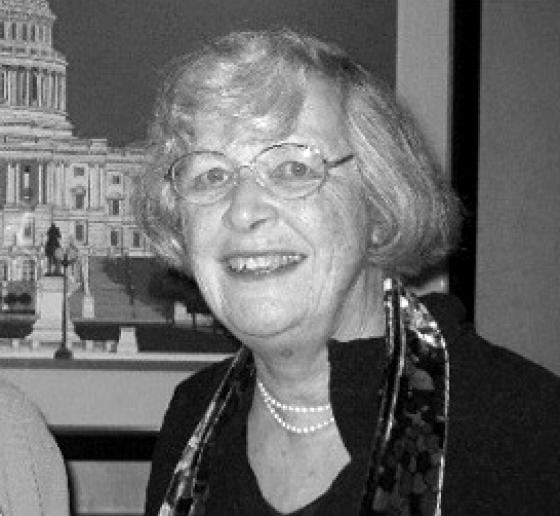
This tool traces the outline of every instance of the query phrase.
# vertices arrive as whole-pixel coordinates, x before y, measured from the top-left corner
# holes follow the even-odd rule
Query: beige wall
[[[133,356],[128,359],[108,356],[103,360],[83,360],[76,364],[62,363],[48,359],[18,359],[0,358],[0,376],[20,388],[40,407],[49,425],[53,428],[80,431],[120,432],[155,431],[159,429],[166,408],[176,385],[194,371],[212,359],[212,355],[199,356],[185,355],[174,357],[178,360],[154,361],[143,355]],[[150,466],[149,461],[86,461],[80,460],[67,463],[76,516],[96,514],[113,515],[142,515],[145,492]],[[214,360],[223,359],[223,355],[213,355]]]
[[[398,4],[397,17],[397,63],[396,88],[399,99],[409,108],[422,130],[442,167],[447,171],[449,166],[450,152],[450,92],[451,74],[450,70],[451,34],[451,9],[449,0],[400,0]]]
[[[479,218],[478,236],[476,322],[479,333],[497,344],[509,347],[560,374],[560,211],[560,2],[556,0],[484,0],[482,12],[480,127]]]
[[[398,98],[410,111],[423,132],[439,163],[445,172],[449,172],[450,158],[450,124],[451,102],[450,94],[451,74],[451,17],[452,13],[450,0],[398,0],[397,5],[397,59],[396,90]],[[415,291],[420,294],[432,291],[448,291],[448,274],[438,274],[424,279],[422,283],[414,285]]]

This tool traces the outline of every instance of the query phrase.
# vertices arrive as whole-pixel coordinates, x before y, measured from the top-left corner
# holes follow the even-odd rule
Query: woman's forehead
[[[345,133],[345,118],[341,100],[336,89],[330,84],[323,80],[317,79],[308,81],[307,92],[301,112],[300,112],[294,136],[306,136],[313,139],[319,140],[326,144],[334,144],[340,141],[341,135]]]
[[[307,87],[303,105],[295,122],[289,126],[291,130],[285,131],[285,125],[279,124],[280,129],[270,131],[270,127],[275,128],[275,124],[266,124],[266,117],[263,118],[264,123],[260,123],[261,119],[256,117],[249,120],[237,121],[234,115],[226,116],[221,114],[200,112],[193,117],[194,135],[193,145],[195,149],[202,149],[223,151],[231,147],[264,146],[283,141],[293,141],[324,146],[336,145],[341,139],[341,135],[345,134],[345,124],[341,101],[335,89],[329,84],[321,80],[309,80]]]
[[[229,150],[246,147],[256,147],[260,145],[266,145],[274,143],[277,139],[276,135],[272,135],[265,137],[262,132],[250,128],[245,125],[232,123],[228,120],[218,117],[210,117],[204,116],[195,129],[195,136],[191,150],[204,150],[219,151],[227,154]]]

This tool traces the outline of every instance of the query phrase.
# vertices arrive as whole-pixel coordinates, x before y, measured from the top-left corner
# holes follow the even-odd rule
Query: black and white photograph
[[[51,0],[0,0],[0,516],[557,516],[560,511],[560,343],[556,324],[560,317],[560,81],[560,4],[553,0]]]

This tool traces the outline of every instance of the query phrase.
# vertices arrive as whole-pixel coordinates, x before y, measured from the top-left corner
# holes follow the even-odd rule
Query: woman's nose
[[[256,181],[252,174],[245,174],[240,175],[238,184],[233,187],[229,197],[229,205],[224,215],[225,223],[230,227],[238,231],[249,231],[265,225],[275,224],[277,217],[277,209],[272,200],[269,193]]]

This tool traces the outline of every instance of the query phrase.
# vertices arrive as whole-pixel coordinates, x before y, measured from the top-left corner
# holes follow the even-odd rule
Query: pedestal
[[[120,337],[117,346],[117,353],[138,353],[138,348],[135,331],[135,327],[126,327],[124,326],[120,328]]]
[[[95,317],[95,307],[94,300],[93,296],[88,294],[84,294],[82,302],[82,316],[87,319],[91,319]]]
[[[174,316],[173,314],[175,324],[184,325],[192,325],[192,318],[186,309],[185,305],[179,302],[175,302],[174,305]]]
[[[44,276],[38,281],[37,290],[37,308],[39,317],[35,323],[31,334],[28,338],[32,341],[32,347],[35,349],[39,347],[41,343],[61,343],[63,337],[62,333],[63,293],[63,277],[59,276]],[[67,317],[66,325],[67,345],[70,350],[73,343],[81,341],[75,332],[73,322]]]

